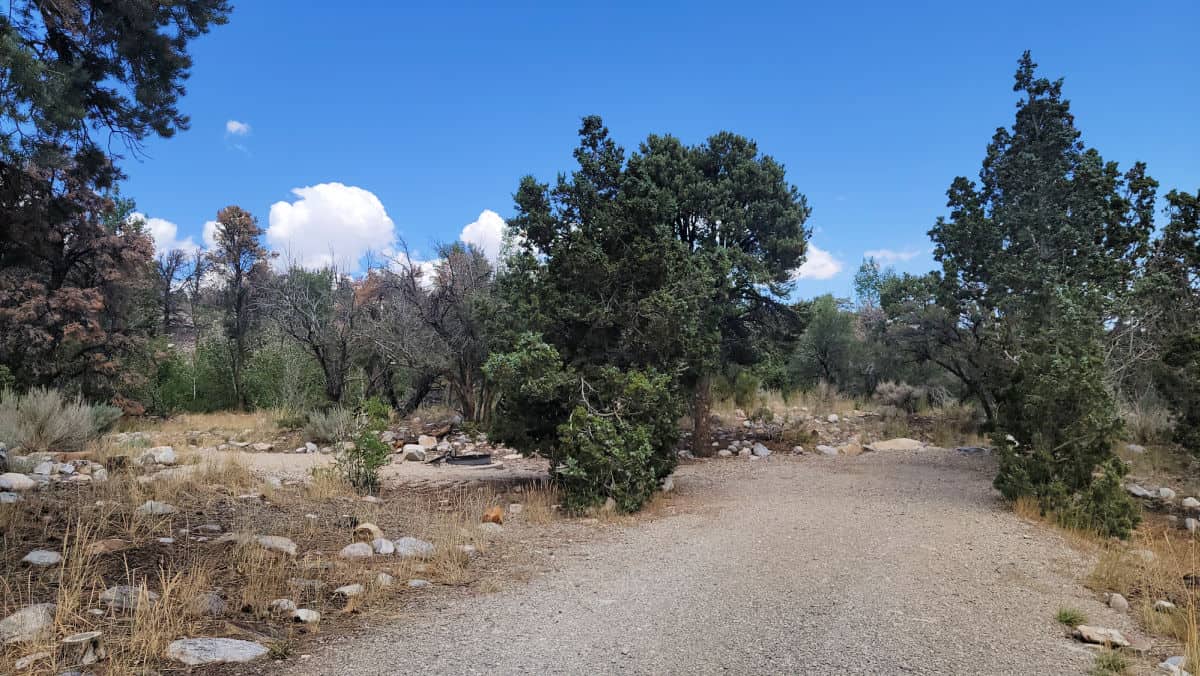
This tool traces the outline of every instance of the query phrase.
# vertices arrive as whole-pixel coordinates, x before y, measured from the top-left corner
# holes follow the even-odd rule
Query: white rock
[[[339,558],[348,559],[355,559],[370,558],[374,553],[372,545],[364,542],[357,542],[346,546],[338,553]]]
[[[11,644],[37,641],[52,635],[54,627],[56,604],[44,603],[27,606],[19,610],[0,621],[0,643]]]
[[[523,513],[523,504],[519,503],[512,503],[508,505],[507,511],[511,514],[515,515]]]
[[[838,423],[840,419],[837,414],[829,414],[826,419],[830,423],[834,424]]]
[[[274,445],[270,443],[266,442],[257,442],[250,445],[252,449],[257,452],[269,452],[274,450]]]
[[[154,515],[158,516],[174,514],[179,511],[176,507],[167,503],[152,500],[148,500],[135,510],[139,515]]]
[[[770,455],[771,451],[764,445],[760,443],[755,443],[751,450],[752,455],[758,457],[765,457]]]
[[[0,492],[0,504],[13,504],[22,501],[23,499],[19,494],[5,491],[7,492]]]
[[[478,550],[474,545],[466,544],[456,545],[456,550],[462,554],[468,559],[474,559],[478,554]]]
[[[863,447],[868,450],[882,452],[893,451],[913,451],[923,448],[922,442],[908,438],[896,438],[887,440],[874,442]]]
[[[1118,593],[1109,594],[1107,602],[1109,607],[1120,612],[1126,612],[1129,608],[1129,604],[1126,598]]]
[[[1129,552],[1132,556],[1136,557],[1147,563],[1155,562],[1156,556],[1153,551],[1145,549],[1136,549]]]
[[[1171,500],[1176,497],[1176,493],[1173,489],[1166,487],[1162,487],[1158,489],[1157,495],[1160,499],[1167,500]]]
[[[297,608],[296,603],[289,599],[281,598],[270,601],[269,607],[271,612],[279,614],[288,614],[294,612]]]
[[[792,448],[792,453],[798,455],[803,454],[804,450],[803,446],[801,446],[797,445]]]
[[[499,524],[491,522],[483,522],[478,525],[479,530],[490,536],[494,536],[502,534],[504,530],[503,526]]]
[[[1157,600],[1154,606],[1154,610],[1160,612],[1168,612],[1172,611],[1176,609],[1176,605],[1170,601],[1166,600]]]
[[[253,661],[268,654],[268,649],[260,644],[243,640],[224,638],[193,638],[176,640],[169,644],[166,651],[167,657],[191,666],[220,663],[241,663]]]
[[[14,662],[14,668],[18,671],[23,671],[40,661],[51,659],[51,653],[47,652],[38,652],[26,656],[19,659]]]
[[[430,582],[422,579],[412,579],[407,582],[407,586],[411,588],[423,588],[432,586]]]
[[[402,458],[406,461],[410,461],[423,462],[426,457],[426,452],[423,446],[415,444],[405,444],[402,449]]]
[[[1184,670],[1188,659],[1184,656],[1173,656],[1158,664],[1158,669],[1163,672],[1177,676],[1191,676],[1189,671]]]
[[[22,492],[31,490],[37,486],[37,482],[23,474],[9,472],[11,473],[0,474],[0,491],[17,492]]]
[[[26,555],[21,561],[34,566],[43,567],[58,565],[62,561],[62,557],[59,552],[44,550],[33,550]]]
[[[155,463],[163,465],[173,465],[178,461],[173,447],[169,446],[151,447],[147,452],[153,459]]]
[[[262,547],[269,550],[293,556],[296,554],[297,546],[295,542],[288,538],[281,536],[256,536],[255,541]]]
[[[307,624],[315,624],[320,622],[321,616],[319,612],[309,609],[298,609],[292,612],[292,618],[295,622]]]
[[[436,437],[425,435],[420,435],[418,439],[418,445],[427,449],[437,447],[438,441]]]
[[[55,472],[55,464],[51,462],[46,461],[40,463],[35,466],[32,473],[45,476]]]
[[[664,492],[670,492],[674,490],[674,480],[673,476],[669,476],[664,479],[663,484],[661,490]]]
[[[1154,496],[1154,493],[1137,484],[1129,484],[1125,486],[1127,492],[1135,497],[1144,498],[1149,498]]]
[[[335,594],[348,598],[358,596],[364,593],[365,589],[363,584],[355,584],[345,585],[334,590]]]
[[[396,550],[393,542],[381,537],[372,541],[371,545],[376,554],[385,555],[390,555],[394,554]]]
[[[396,438],[396,433],[390,430],[386,430],[381,432],[379,436],[382,443],[390,444],[394,442]]]
[[[817,452],[823,455],[828,456],[835,456],[839,454],[838,448],[832,446],[826,445],[818,445],[816,448]]]
[[[383,572],[378,572],[374,581],[375,585],[382,588],[391,587],[395,581],[394,577],[387,573]]]
[[[1189,509],[1195,509],[1200,508],[1200,501],[1193,497],[1188,497],[1183,499],[1180,503],[1182,507]]]
[[[1126,647],[1130,645],[1119,630],[1085,625],[1080,625],[1075,628],[1074,633],[1075,638],[1088,643],[1103,645],[1109,645],[1115,647]]]
[[[1196,533],[1200,528],[1200,521],[1194,518],[1184,518],[1184,526],[1187,531],[1192,533]]]
[[[1146,447],[1136,444],[1131,443],[1126,445],[1126,450],[1132,453],[1139,454],[1145,453]]]
[[[110,607],[117,610],[135,610],[141,602],[143,592],[147,601],[152,602],[157,601],[159,597],[157,593],[147,590],[143,587],[139,587],[127,585],[118,585],[107,589],[100,595],[99,600]]]
[[[426,558],[432,556],[435,550],[434,545],[426,541],[411,537],[403,537],[393,542],[397,555],[404,558]]]

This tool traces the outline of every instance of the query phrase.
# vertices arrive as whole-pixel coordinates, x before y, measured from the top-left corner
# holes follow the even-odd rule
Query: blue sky
[[[1028,47],[1045,75],[1063,78],[1085,141],[1124,166],[1141,159],[1166,189],[1200,189],[1200,40],[1200,2],[897,2],[795,3],[572,3],[405,6],[410,3],[363,1],[334,6],[324,3],[240,0],[229,22],[194,45],[195,69],[181,107],[193,118],[190,131],[145,145],[146,158],[125,160],[125,192],[152,221],[159,242],[203,243],[205,226],[225,204],[238,204],[258,216],[274,247],[303,262],[346,256],[399,235],[419,258],[431,255],[434,244],[463,237],[489,246],[520,177],[529,172],[547,181],[570,166],[580,116],[601,113],[616,139],[630,149],[649,133],[671,133],[693,143],[723,128],[751,137],[787,167],[788,177],[809,198],[817,255],[796,295],[849,294],[853,272],[866,251],[893,251],[898,270],[931,269],[927,230],[944,211],[946,189],[955,175],[975,176],[994,128],[1011,123],[1016,99],[1011,88],[1016,59]]]

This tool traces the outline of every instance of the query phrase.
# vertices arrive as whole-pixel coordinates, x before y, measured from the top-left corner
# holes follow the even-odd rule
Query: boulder
[[[429,435],[420,435],[418,439],[418,445],[424,449],[436,448],[438,444],[437,438]]]
[[[176,640],[170,643],[165,651],[167,657],[191,666],[224,663],[242,663],[254,661],[267,655],[270,651],[260,644],[244,640],[225,638],[192,638]]]
[[[135,510],[137,514],[147,516],[161,516],[174,514],[178,512],[177,508],[171,504],[152,500],[148,500]]]
[[[396,433],[390,430],[385,430],[379,434],[380,441],[386,444],[391,444],[395,441],[396,437]]]
[[[1127,612],[1129,609],[1129,603],[1125,597],[1118,593],[1112,593],[1108,595],[1107,603],[1109,607],[1120,612]]]
[[[192,599],[188,606],[188,610],[195,616],[216,618],[223,617],[228,611],[228,607],[225,601],[220,595],[215,592],[205,592],[198,595]]]
[[[427,558],[432,556],[435,550],[434,546],[429,542],[412,537],[406,536],[394,541],[393,544],[397,555],[404,558]]]
[[[357,542],[344,547],[338,554],[339,558],[348,559],[356,559],[369,558],[375,554],[371,544],[363,542]]]
[[[260,535],[255,538],[255,542],[265,549],[291,556],[295,555],[297,550],[297,546],[295,542],[287,537],[279,536],[272,536]]]
[[[32,550],[23,557],[22,562],[38,567],[47,567],[57,565],[62,562],[62,557],[59,552],[44,550]]]
[[[365,591],[365,587],[361,584],[354,583],[356,584],[345,585],[334,590],[334,594],[347,598],[350,598],[362,595]]]
[[[391,587],[395,581],[394,577],[387,573],[383,572],[378,572],[374,580],[374,584],[379,587],[384,588]]]
[[[761,457],[766,457],[770,455],[771,451],[765,445],[756,442],[752,447],[751,452],[754,456]]]
[[[394,554],[396,550],[393,542],[381,537],[372,541],[371,545],[375,553],[381,555],[390,555]]]
[[[316,453],[320,450],[316,444],[310,441],[305,443],[304,450],[307,453],[312,454]]]
[[[0,491],[13,492],[23,492],[31,490],[37,486],[37,482],[25,475],[20,473],[10,472],[11,473],[0,474]]]
[[[1185,656],[1172,656],[1157,665],[1160,671],[1177,676],[1190,676],[1190,672],[1186,671],[1187,659]]]
[[[48,461],[43,461],[35,466],[32,473],[34,474],[46,476],[56,472],[56,464]]]
[[[839,454],[838,449],[832,446],[822,444],[816,447],[816,451],[821,454],[827,456],[835,456]]]
[[[19,610],[0,621],[0,643],[9,644],[33,642],[47,638],[53,634],[56,608],[55,604],[45,603],[27,606]]]
[[[298,609],[292,612],[291,616],[294,622],[306,624],[315,624],[320,622],[321,616],[319,612],[311,609]]]
[[[723,449],[717,452],[718,457],[726,458],[730,457],[734,455],[734,453],[728,449]]]
[[[1194,518],[1184,518],[1184,527],[1188,532],[1192,533],[1196,533],[1200,528],[1200,521]]]
[[[867,450],[879,452],[896,451],[913,451],[921,449],[924,446],[922,442],[909,438],[894,438],[887,440],[874,442],[865,446]]]
[[[252,449],[257,452],[269,452],[274,450],[274,444],[267,442],[257,442],[250,445]]]
[[[1173,500],[1176,496],[1176,492],[1172,489],[1168,487],[1160,487],[1157,492],[1157,497],[1163,500]]]
[[[106,605],[116,610],[134,610],[140,605],[143,592],[147,601],[152,602],[158,600],[159,595],[142,587],[127,585],[118,585],[107,589],[100,595],[99,600]]]
[[[1193,497],[1187,497],[1182,500],[1180,504],[1183,508],[1195,510],[1200,508],[1200,501]]]
[[[147,453],[155,463],[163,465],[173,465],[178,461],[173,447],[169,446],[160,446],[148,449]]]
[[[1149,498],[1155,496],[1152,492],[1135,483],[1125,485],[1126,491],[1132,496],[1140,498]]]
[[[826,419],[828,423],[834,424],[838,423],[840,419],[837,414],[829,414]]]
[[[1176,605],[1168,600],[1157,600],[1154,605],[1154,610],[1158,612],[1170,612],[1176,610]]]
[[[415,444],[405,444],[402,449],[402,456],[403,460],[408,461],[424,462],[426,457],[426,451],[422,446]]]
[[[277,614],[288,614],[292,613],[297,609],[297,605],[291,599],[279,598],[271,601],[268,606],[271,612]]]
[[[1126,647],[1130,645],[1128,640],[1116,629],[1097,627],[1086,625],[1078,625],[1075,629],[1073,634],[1075,638],[1084,642],[1089,643],[1114,647]]]
[[[792,447],[791,452],[796,455],[804,454],[804,446],[797,445]]]

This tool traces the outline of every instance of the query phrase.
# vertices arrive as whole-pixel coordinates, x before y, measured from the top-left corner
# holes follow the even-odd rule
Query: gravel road
[[[413,673],[482,674],[726,674],[1083,674],[1092,663],[1092,652],[1067,639],[1052,617],[1062,604],[1084,609],[1093,622],[1128,630],[1130,625],[1078,584],[1086,562],[1051,531],[1025,523],[1001,508],[990,486],[991,459],[940,450],[907,453],[874,453],[852,458],[778,457],[755,461],[738,458],[687,465],[677,473],[677,514],[645,522],[594,542],[564,545],[553,570],[504,592],[460,598],[322,646],[305,661],[287,663],[288,673],[351,675]]]

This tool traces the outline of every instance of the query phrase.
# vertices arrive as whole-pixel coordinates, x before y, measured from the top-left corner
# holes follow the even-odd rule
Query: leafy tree
[[[248,402],[243,381],[243,373],[250,350],[249,339],[251,330],[260,319],[260,309],[257,302],[265,289],[270,273],[267,253],[259,241],[263,233],[254,216],[237,206],[230,206],[218,211],[214,247],[209,253],[209,268],[220,277],[222,282],[221,305],[225,316],[224,331],[229,353],[234,397],[239,408],[246,409]]]
[[[845,303],[828,294],[813,299],[811,317],[793,355],[791,367],[799,382],[808,388],[820,381],[846,389],[853,376],[855,353],[858,349],[855,327],[855,316],[845,307]]]
[[[1070,512],[1089,491],[1096,468],[1110,465],[1112,443],[1120,429],[1110,390],[1105,386],[1102,353],[1103,326],[1133,281],[1138,260],[1147,253],[1156,185],[1140,163],[1122,175],[1114,162],[1104,162],[1097,150],[1084,148],[1067,101],[1062,96],[1062,82],[1037,77],[1035,65],[1027,52],[1019,62],[1013,90],[1021,94],[1013,127],[998,129],[989,145],[978,184],[960,176],[949,189],[950,217],[940,218],[930,233],[942,271],[936,297],[954,331],[969,330],[974,341],[1004,359],[993,361],[986,372],[989,393],[997,398],[998,441],[1010,437],[996,484],[1011,499],[1022,493],[1037,495],[1045,508]],[[1122,520],[1092,523],[1093,527],[1123,534]],[[1116,492],[1110,498],[1123,501],[1126,497]]]
[[[188,49],[191,42],[214,26],[225,23],[231,8],[226,0],[186,0],[171,2],[68,0],[53,2],[14,0],[0,16],[0,121],[0,156],[10,160],[18,155],[40,166],[59,169],[74,164],[89,173],[116,169],[104,161],[113,135],[134,149],[150,135],[169,137],[188,126],[188,119],[177,106],[192,64]]]
[[[270,314],[281,329],[316,360],[323,374],[325,395],[330,403],[338,404],[342,402],[352,361],[352,350],[359,341],[362,328],[360,321],[362,313],[351,280],[330,267],[313,272],[293,265],[286,273],[274,279],[268,292],[270,299]]]
[[[10,163],[0,162],[0,362],[8,366],[18,387],[47,386],[73,388],[93,398],[111,398],[125,385],[128,374],[120,368],[122,358],[139,348],[144,336],[134,328],[136,299],[143,293],[153,248],[150,238],[126,218],[133,204],[105,198],[94,191],[96,177],[81,166],[31,172]]]

